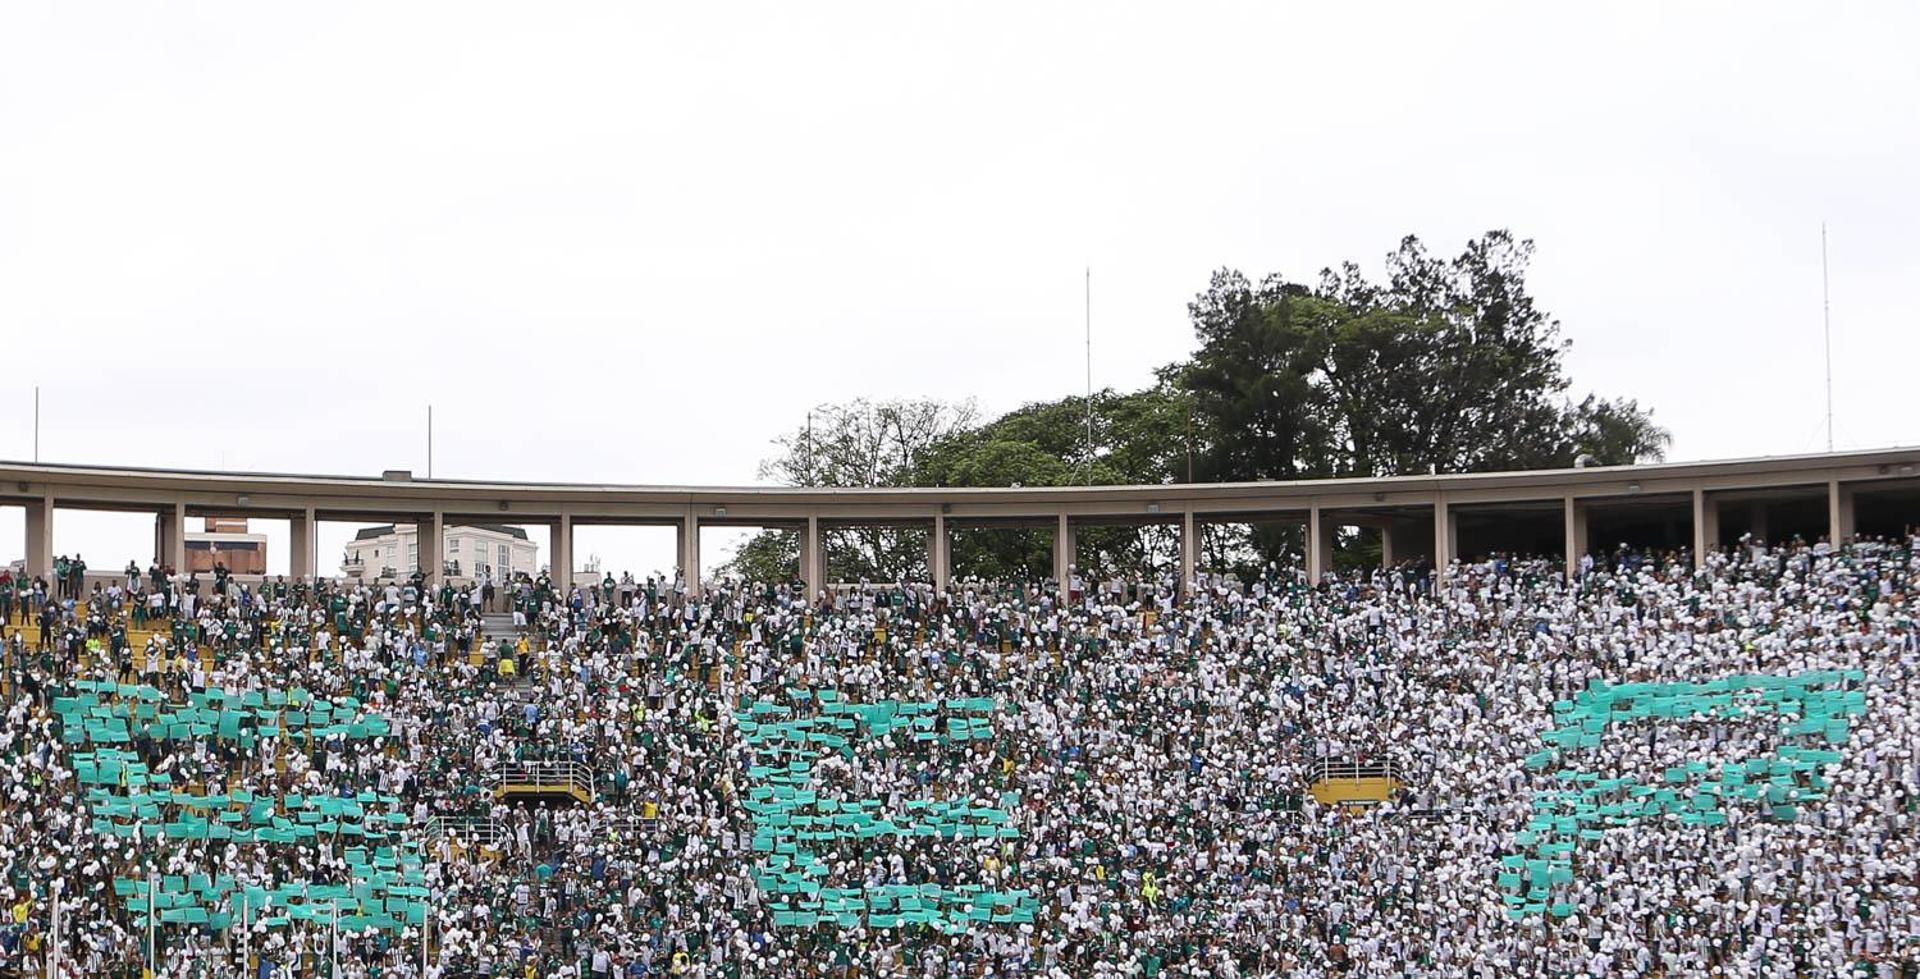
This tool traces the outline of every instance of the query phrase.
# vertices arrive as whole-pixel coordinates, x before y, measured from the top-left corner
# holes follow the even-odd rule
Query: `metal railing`
[[[1311,781],[1374,779],[1385,779],[1402,780],[1402,772],[1388,759],[1361,761],[1350,759],[1321,759],[1312,768]]]
[[[504,823],[489,816],[432,816],[428,822],[429,838],[437,839],[447,836],[455,836],[462,840],[485,846],[497,845],[507,839],[508,831]]]
[[[658,819],[646,819],[636,813],[625,813],[611,817],[603,826],[609,836],[616,835],[624,840],[631,840],[653,833],[658,825]]]
[[[597,793],[597,777],[593,767],[579,761],[533,761],[504,764],[493,772],[493,781],[497,792],[502,792],[509,788],[532,793],[565,793],[584,800],[591,800]]]

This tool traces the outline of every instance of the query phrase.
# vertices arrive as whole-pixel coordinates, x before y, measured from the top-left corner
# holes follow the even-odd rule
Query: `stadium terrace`
[[[1920,451],[1892,450],[1722,462],[1323,482],[983,490],[673,489],[0,465],[2,504],[27,508],[26,566],[0,576],[0,975],[401,979],[775,977],[1783,976],[1911,976],[1920,962],[1920,622],[1916,622]],[[319,575],[314,528],[321,521],[547,524],[557,568],[572,569],[573,528],[621,522],[675,527],[682,570],[661,575],[450,577],[428,533],[412,572],[370,581]],[[291,576],[183,572],[185,524],[194,516],[285,518],[293,529]],[[56,573],[52,523],[69,508],[154,513],[154,560],[126,573]],[[866,522],[931,528],[926,581],[826,582],[826,532]],[[948,532],[971,525],[1052,528],[1055,567],[1029,580],[983,580],[951,565]],[[801,561],[779,581],[699,575],[702,527],[785,526],[801,534]],[[1300,524],[1305,552],[1252,570],[1209,567],[1196,530],[1236,519]],[[1161,566],[1090,571],[1078,565],[1075,533],[1109,524],[1179,527],[1178,559]],[[1378,560],[1334,566],[1333,535],[1358,528],[1379,544]]]

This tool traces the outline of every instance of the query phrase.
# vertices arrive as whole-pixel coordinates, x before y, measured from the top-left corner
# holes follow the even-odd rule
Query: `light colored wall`
[[[445,530],[446,549],[443,556],[447,560],[458,560],[463,579],[472,577],[475,567],[484,564],[500,575],[497,548],[504,543],[511,548],[512,570],[536,575],[539,570],[539,546],[531,541],[477,527],[448,525]],[[362,562],[357,571],[364,580],[371,580],[384,567],[390,566],[403,575],[413,567],[412,550],[419,531],[412,525],[399,525],[396,532],[369,539],[348,541],[344,549],[346,555],[358,557]],[[461,547],[456,554],[449,545],[457,538]],[[343,565],[342,574],[352,577]]]

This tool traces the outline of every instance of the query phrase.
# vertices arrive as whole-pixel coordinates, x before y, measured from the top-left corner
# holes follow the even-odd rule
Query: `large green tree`
[[[980,424],[971,407],[930,401],[854,402],[817,408],[808,425],[777,441],[780,451],[762,467],[762,476],[797,485],[1031,486],[1253,480],[1475,471],[1626,463],[1660,457],[1670,438],[1636,402],[1588,396],[1571,401],[1559,323],[1537,306],[1525,282],[1533,244],[1498,230],[1472,240],[1455,257],[1437,257],[1411,236],[1390,254],[1378,282],[1350,262],[1323,271],[1311,283],[1271,274],[1255,282],[1236,270],[1219,271],[1188,307],[1198,348],[1191,359],[1164,367],[1147,389],[1032,403]],[[833,577],[891,580],[924,575],[924,533],[888,528],[837,531],[829,545]],[[989,576],[1028,574],[1050,566],[1050,532],[1015,528],[955,535],[954,567]],[[1081,555],[1095,572],[1171,561],[1178,541],[1164,527],[1090,528],[1080,535]],[[1258,526],[1214,531],[1204,548],[1214,564],[1246,567],[1296,554],[1302,544],[1296,527]],[[758,577],[790,576],[798,548],[791,536],[763,535],[741,550],[733,570]]]
[[[1410,236],[1387,258],[1385,282],[1373,282],[1352,262],[1323,272],[1312,285],[1271,274],[1256,286],[1238,271],[1221,271],[1189,307],[1200,346],[1190,363],[1172,368],[1177,385],[1192,394],[1208,427],[1202,472],[1207,479],[1226,480],[1479,471],[1570,466],[1583,454],[1602,464],[1660,457],[1669,438],[1635,402],[1588,398],[1575,405],[1566,397],[1565,350],[1558,323],[1536,305],[1525,284],[1533,244],[1497,230],[1474,240],[1453,258],[1436,257]]]

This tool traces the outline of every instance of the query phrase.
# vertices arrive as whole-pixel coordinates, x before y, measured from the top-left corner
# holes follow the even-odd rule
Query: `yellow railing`
[[[494,797],[567,795],[582,803],[590,803],[595,795],[595,774],[592,768],[581,762],[567,761],[515,763],[503,766],[495,773]]]

